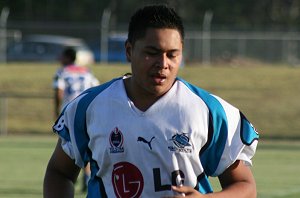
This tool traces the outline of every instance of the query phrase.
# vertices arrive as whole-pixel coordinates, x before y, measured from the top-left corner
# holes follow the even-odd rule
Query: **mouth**
[[[167,76],[166,78],[166,75],[160,74],[155,74],[151,75],[151,77],[155,83],[155,84],[159,85],[163,84],[166,80]]]

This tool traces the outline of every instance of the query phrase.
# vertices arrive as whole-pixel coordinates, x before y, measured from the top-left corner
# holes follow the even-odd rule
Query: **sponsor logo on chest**
[[[111,131],[109,138],[110,146],[111,146],[110,149],[110,153],[123,153],[124,151],[123,142],[124,144],[124,137],[121,131],[116,127],[117,128],[113,128],[115,129]]]
[[[192,149],[188,147],[191,147],[191,144],[189,142],[189,137],[184,133],[178,134],[180,133],[177,133],[171,137],[170,141],[174,142],[172,146],[168,146],[168,149],[171,151],[176,152],[191,153],[192,151]]]
[[[192,151],[191,145],[190,143],[190,139],[187,134],[188,133],[176,133],[176,134],[172,136],[167,140],[169,145],[168,147],[169,151],[174,152],[187,153],[191,153]],[[123,153],[124,151],[124,136],[120,129],[116,126],[111,132],[109,136],[110,149],[110,153]],[[153,148],[154,147],[158,145],[156,144],[152,144],[156,137],[154,136],[150,138],[146,138],[141,136],[138,136],[137,141],[138,142],[144,143],[152,152]],[[135,144],[134,142],[131,142],[130,145]],[[160,145],[160,147],[168,145],[166,144],[164,145]],[[172,145],[169,144],[171,143]]]

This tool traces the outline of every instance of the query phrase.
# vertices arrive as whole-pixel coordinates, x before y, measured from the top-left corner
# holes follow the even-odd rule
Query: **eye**
[[[150,50],[152,51],[146,51],[145,53],[150,56],[155,56],[159,54],[159,52],[157,51]]]
[[[177,52],[169,52],[168,54],[167,52],[167,57],[171,59],[174,58],[175,58],[180,54]]]

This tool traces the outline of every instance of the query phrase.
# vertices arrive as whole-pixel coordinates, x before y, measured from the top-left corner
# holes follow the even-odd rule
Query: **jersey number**
[[[67,86],[66,91],[69,95],[76,93],[76,92],[79,93],[83,91],[84,91],[85,87],[84,83],[85,79],[85,77],[84,76],[80,76],[76,78],[74,77],[70,77],[66,78],[66,82]]]

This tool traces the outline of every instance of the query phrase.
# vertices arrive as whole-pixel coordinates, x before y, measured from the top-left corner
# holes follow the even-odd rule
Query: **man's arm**
[[[237,160],[232,166],[231,166],[221,175],[219,177],[220,183],[222,187],[223,191],[222,197],[232,197],[233,194],[234,196],[235,197],[254,198],[257,196],[256,187],[256,183],[251,170],[249,166],[245,165],[246,164],[242,161]]]
[[[64,91],[61,89],[55,88],[54,91],[54,102],[55,114],[56,118],[59,116],[62,103]]]
[[[219,176],[219,180],[222,187],[222,191],[205,195],[201,194],[193,188],[185,186],[181,187],[173,187],[173,190],[179,193],[184,193],[186,197],[203,198],[201,197],[214,198],[230,198],[234,197],[241,198],[255,198],[257,195],[256,188],[256,184],[250,168],[244,164],[244,162],[238,160],[232,165],[223,173]]]
[[[64,152],[61,147],[61,140],[59,140],[53,153],[49,161],[46,171],[44,181],[43,192],[44,198],[58,198],[62,197],[66,198],[69,197],[74,197],[74,184],[77,178],[80,171],[79,167],[75,165],[74,161],[68,156]]]

